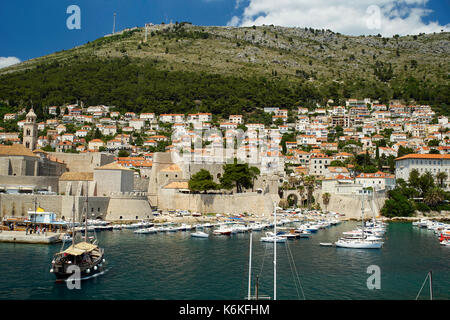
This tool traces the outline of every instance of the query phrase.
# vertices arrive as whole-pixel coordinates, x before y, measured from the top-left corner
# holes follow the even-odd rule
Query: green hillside
[[[301,105],[312,107],[333,98],[335,104],[342,104],[345,98],[359,98],[370,97],[386,104],[389,99],[400,99],[407,103],[429,104],[440,113],[449,114],[450,96],[450,33],[384,38],[377,36],[356,37],[341,35],[328,30],[266,26],[243,28],[194,26],[184,23],[179,24],[151,26],[145,43],[145,28],[138,28],[98,39],[79,47],[34,59],[0,70],[0,101],[11,110],[32,104],[40,115],[45,117],[45,106],[83,101],[85,105],[102,104],[116,106],[121,110],[156,112],[209,112],[224,116],[235,113],[257,114],[260,107],[279,106],[291,108]]]

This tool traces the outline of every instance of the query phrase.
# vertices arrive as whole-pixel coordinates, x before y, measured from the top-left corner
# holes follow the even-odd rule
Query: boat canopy
[[[75,256],[78,256],[91,251],[97,248],[97,246],[86,242],[81,242],[67,248],[63,253]]]

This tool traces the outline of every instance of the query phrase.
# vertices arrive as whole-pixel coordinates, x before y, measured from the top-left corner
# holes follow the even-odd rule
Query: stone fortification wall
[[[55,192],[59,191],[58,185],[59,177],[55,176],[6,176],[2,175],[0,178],[0,185],[5,186],[34,186],[39,189],[47,189],[51,188],[51,191]]]
[[[330,202],[327,207],[328,210],[333,212],[344,213],[346,217],[350,218],[361,219],[361,200],[360,196],[354,195],[341,195],[331,194]],[[364,203],[364,209],[365,218],[373,217],[373,210],[376,216],[380,215],[380,211],[383,206],[386,199],[384,193],[379,195],[378,193],[374,200],[365,198]],[[322,209],[325,210],[325,206],[323,203],[322,192],[315,192],[314,195],[315,200],[319,203]]]
[[[96,152],[87,153],[83,154],[76,154],[57,152],[50,152],[48,156],[54,157],[59,160],[64,162],[67,166],[67,170],[73,172],[86,172],[93,171],[97,167],[98,167],[114,162],[114,155],[106,153]]]
[[[112,221],[132,221],[146,219],[152,219],[153,217],[151,208],[150,203],[147,198],[147,194],[144,192],[137,192],[133,193],[122,193],[124,194],[115,193],[111,194],[111,197],[109,203],[105,220]]]
[[[145,178],[134,175],[134,191],[139,191],[146,192],[148,191],[149,183],[149,178]]]
[[[86,201],[86,197],[79,197],[56,195],[48,195],[6,194],[0,194],[0,217],[26,217],[28,209],[34,211],[34,202],[36,198],[36,205],[48,212],[55,212],[58,218],[71,219],[73,204],[75,201],[75,212],[76,218],[79,222],[80,216],[82,221],[85,215]],[[109,197],[89,197],[87,205],[88,207],[88,219],[105,219],[110,199]]]
[[[254,214],[260,216],[269,216],[273,211],[273,201],[279,203],[279,197],[275,195],[255,193],[247,193],[227,195],[217,194],[186,194],[177,192],[175,189],[162,189],[158,203],[158,208],[164,210],[189,210],[192,212],[199,212],[203,214],[214,213],[240,214],[245,212]]]

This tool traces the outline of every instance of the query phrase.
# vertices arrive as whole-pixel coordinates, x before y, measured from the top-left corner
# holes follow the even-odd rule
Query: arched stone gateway
[[[299,200],[296,194],[292,193],[287,197],[287,201],[290,207],[291,206],[298,206],[298,200]]]
[[[298,207],[302,205],[301,199],[302,199],[301,195],[300,194],[297,190],[284,190],[283,193],[283,198],[287,199],[288,202],[290,206],[294,205]]]

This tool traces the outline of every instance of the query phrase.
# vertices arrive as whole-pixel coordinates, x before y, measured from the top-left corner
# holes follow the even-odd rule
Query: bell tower
[[[36,121],[37,117],[32,107],[29,112],[26,116],[26,120],[23,126],[23,145],[27,148],[31,150],[32,150],[36,149],[37,139],[37,126]]]

